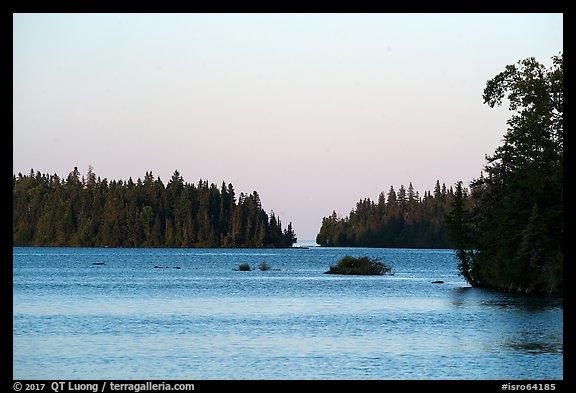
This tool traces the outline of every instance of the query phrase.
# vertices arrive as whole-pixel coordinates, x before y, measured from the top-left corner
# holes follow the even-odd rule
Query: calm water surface
[[[13,248],[13,379],[539,379],[563,379],[563,298],[502,293],[469,287],[456,273],[456,261],[451,250],[309,248],[273,250],[247,249],[133,249]],[[337,276],[322,273],[346,255],[378,257],[393,268],[394,276]],[[248,263],[255,268],[264,261],[274,270],[236,271],[240,263]]]

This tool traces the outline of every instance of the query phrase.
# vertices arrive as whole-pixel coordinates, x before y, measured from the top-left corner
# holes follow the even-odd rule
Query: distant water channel
[[[469,287],[458,275],[452,250],[310,248],[306,249],[97,249],[75,248],[13,248],[13,379],[344,379],[504,379],[563,380],[563,303],[560,297],[510,294]],[[322,274],[339,259],[345,255],[378,257],[393,269],[393,276],[342,276]],[[238,271],[241,263],[249,263],[256,271]],[[272,270],[257,270],[261,262],[266,262]]]

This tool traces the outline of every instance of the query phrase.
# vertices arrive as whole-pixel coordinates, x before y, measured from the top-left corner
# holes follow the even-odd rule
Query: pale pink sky
[[[433,188],[437,179],[449,186],[460,180],[468,182],[479,175],[485,160],[501,142],[509,115],[505,108],[491,109],[481,102],[485,83],[508,65],[530,56],[549,66],[551,57],[563,51],[563,14],[465,14],[14,14],[13,22],[13,173],[27,173],[32,169],[66,176],[76,165],[83,174],[91,164],[98,176],[121,180],[142,178],[150,170],[166,183],[177,168],[188,183],[202,178],[214,183],[232,183],[237,193],[259,191],[265,209],[279,215],[285,227],[291,221],[300,240],[315,238],[323,217],[334,211],[346,216],[360,198],[377,199],[379,192],[411,183],[420,193]]]

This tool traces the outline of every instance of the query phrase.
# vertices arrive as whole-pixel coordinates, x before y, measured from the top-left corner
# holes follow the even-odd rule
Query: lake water
[[[310,248],[306,249],[102,249],[71,248],[13,248],[13,379],[308,379],[502,379],[563,380],[563,303],[560,297],[511,294],[469,287],[458,275],[452,250]],[[346,254],[379,258],[393,269],[393,276],[343,276],[322,274]],[[256,268],[265,261],[273,270],[237,271],[242,262]]]

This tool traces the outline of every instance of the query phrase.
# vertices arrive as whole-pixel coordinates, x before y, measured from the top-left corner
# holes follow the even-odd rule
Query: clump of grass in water
[[[271,270],[271,267],[267,262],[263,261],[264,262],[261,262],[258,268],[262,271],[267,271]]]
[[[278,270],[280,269],[272,269],[272,267],[266,262],[264,261],[259,264],[258,269],[262,271]],[[248,271],[255,270],[247,263],[242,263],[238,268],[233,270],[240,271]]]
[[[344,256],[337,264],[330,267],[329,271],[325,272],[325,274],[338,274],[361,275],[375,275],[392,274],[390,267],[380,262],[380,258],[372,259],[366,256],[358,258],[355,258],[351,256]]]

